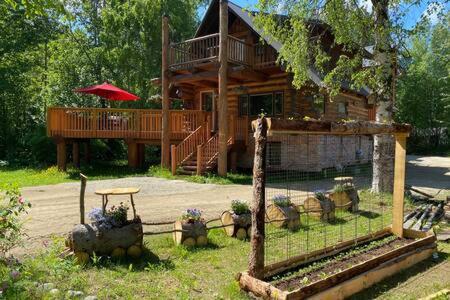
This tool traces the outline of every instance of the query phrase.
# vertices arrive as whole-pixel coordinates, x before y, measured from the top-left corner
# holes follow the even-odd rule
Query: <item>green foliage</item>
[[[292,203],[290,199],[290,197],[280,194],[281,195],[276,195],[273,197],[272,198],[273,203],[278,206],[283,207],[288,207],[292,205]]]
[[[405,61],[405,71],[400,77],[397,91],[396,110],[396,121],[412,124],[414,129],[413,133],[409,139],[408,149],[413,152],[428,152],[438,150],[439,148],[450,147],[449,137],[450,121],[450,78],[449,74],[450,64],[448,57],[450,57],[450,30],[448,26],[450,19],[450,12],[444,21],[426,29],[425,33],[416,34],[411,41],[411,47],[409,51],[410,58]]]
[[[250,211],[248,203],[244,201],[238,200],[233,200],[231,204],[231,209],[236,215],[246,214],[250,213]]]
[[[21,243],[23,235],[21,218],[23,214],[27,213],[27,211],[32,205],[22,197],[20,193],[17,185],[9,184],[5,184],[0,187],[0,259],[5,256],[7,252]]]

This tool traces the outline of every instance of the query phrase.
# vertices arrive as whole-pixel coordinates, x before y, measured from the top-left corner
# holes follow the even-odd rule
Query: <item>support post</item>
[[[168,71],[169,64],[168,60],[169,44],[169,26],[168,24],[169,20],[168,16],[163,16],[162,21],[162,127],[161,150],[161,163],[162,167],[169,168],[170,166],[170,136],[169,111],[170,107],[169,90],[169,69]]]
[[[81,185],[80,192],[80,224],[85,224],[85,201],[84,203],[85,195],[85,191],[86,187],[87,177],[81,173],[80,174]]]
[[[202,145],[198,145],[197,148],[197,175],[201,175],[203,170],[202,169]]]
[[[406,154],[406,144],[407,134],[395,134],[395,141],[396,142],[395,149],[395,155],[394,178],[393,205],[393,214],[392,231],[395,235],[399,237],[403,237],[403,228],[404,206],[404,196],[405,176]]]
[[[138,164],[139,168],[142,168],[144,166],[145,162],[145,144],[137,144],[138,150]]]
[[[128,142],[128,166],[132,168],[137,168],[138,166],[138,145],[135,141],[132,141]]]
[[[177,166],[176,161],[176,147],[177,146],[173,145],[171,147],[171,167],[172,175],[176,175],[176,170]]]
[[[264,249],[265,227],[265,192],[266,170],[266,152],[267,130],[267,122],[265,118],[258,118],[255,134],[255,149],[253,173],[253,200],[251,208],[252,219],[251,217],[252,226],[250,243],[251,245],[251,250],[249,260],[249,275],[258,279],[263,279],[264,275]]]
[[[228,133],[228,118],[227,114],[228,110],[227,95],[228,49],[228,0],[220,0],[220,5],[219,49],[219,92],[218,106],[219,110],[218,116],[219,122],[219,143],[218,166],[218,176],[227,176],[227,155],[228,151],[227,147]]]
[[[61,171],[66,171],[67,154],[66,149],[66,143],[64,139],[63,139],[57,142],[57,161],[58,169]]]
[[[80,154],[79,143],[77,142],[73,142],[72,148],[72,152],[73,164],[76,168],[79,168],[80,166]]]

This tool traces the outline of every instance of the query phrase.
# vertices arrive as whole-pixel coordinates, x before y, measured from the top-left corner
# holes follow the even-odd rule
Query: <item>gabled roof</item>
[[[279,53],[282,46],[282,44],[270,38],[257,28],[253,21],[253,18],[250,13],[246,11],[241,7],[230,1],[229,0],[228,5],[229,12],[236,17],[242,20],[250,29],[264,40],[268,44],[272,47]],[[194,37],[198,37],[207,34],[207,24],[210,22],[216,22],[218,27],[218,17],[213,15],[213,12],[219,10],[219,0],[212,0],[196,32]],[[323,82],[323,78],[316,69],[312,67],[308,67],[308,75],[311,81],[312,81],[319,87],[326,87],[325,83]],[[361,88],[359,91],[353,90],[349,87],[351,86],[347,83],[342,83],[341,85],[343,89],[350,90],[366,97],[370,95],[370,90],[366,87]]]

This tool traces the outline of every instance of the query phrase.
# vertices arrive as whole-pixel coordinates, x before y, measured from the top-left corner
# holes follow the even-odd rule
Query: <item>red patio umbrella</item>
[[[74,90],[76,92],[91,94],[97,95],[110,100],[127,101],[132,101],[140,99],[139,97],[126,91],[119,88],[106,82],[105,83],[85,88],[82,88]]]

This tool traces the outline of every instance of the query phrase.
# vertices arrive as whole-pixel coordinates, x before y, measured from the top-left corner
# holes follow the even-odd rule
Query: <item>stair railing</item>
[[[197,175],[200,175],[204,173],[208,167],[212,167],[217,164],[217,160],[219,153],[219,137],[218,133],[214,134],[206,143],[198,146],[197,149]],[[234,144],[234,137],[230,136],[227,142],[228,148]]]
[[[197,150],[198,146],[203,144],[209,139],[210,135],[210,129],[209,122],[208,119],[205,123],[200,126],[188,136],[178,145],[172,145],[171,150],[171,170],[173,175],[175,175],[177,167],[190,158]]]

